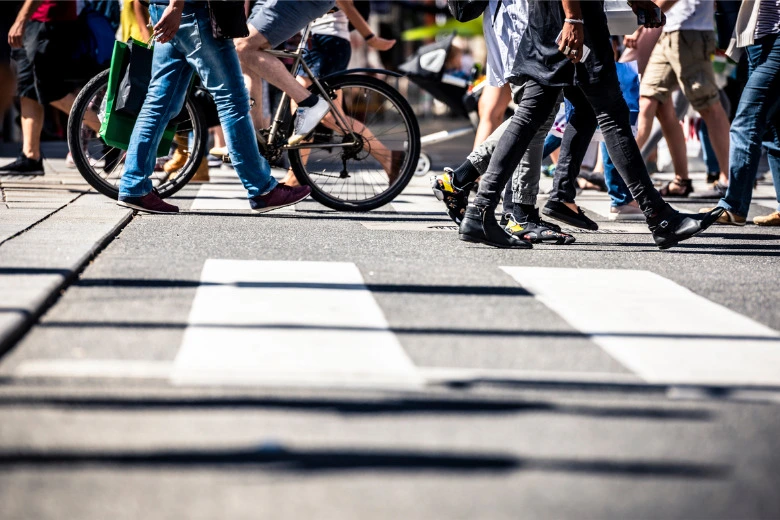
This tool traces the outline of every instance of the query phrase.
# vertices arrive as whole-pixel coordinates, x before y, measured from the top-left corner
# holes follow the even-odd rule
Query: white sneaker
[[[330,104],[320,97],[317,103],[312,107],[298,107],[296,113],[295,128],[293,134],[288,140],[288,145],[295,145],[301,142],[316,126],[327,114],[330,110]]]
[[[610,211],[609,220],[614,221],[645,221],[645,216],[640,208],[632,203],[616,207],[614,206],[610,206]]]

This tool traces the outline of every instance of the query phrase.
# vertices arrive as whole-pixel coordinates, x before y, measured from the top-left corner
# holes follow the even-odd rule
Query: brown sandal
[[[693,188],[691,179],[675,179],[664,184],[659,191],[662,197],[671,197],[686,198],[694,191]],[[674,192],[669,189],[673,185],[683,189],[681,192]]]

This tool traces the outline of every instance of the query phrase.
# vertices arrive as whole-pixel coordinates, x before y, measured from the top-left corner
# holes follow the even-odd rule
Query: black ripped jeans
[[[601,80],[596,83],[585,83],[581,81],[576,86],[554,87],[547,86],[530,79],[526,83],[522,98],[513,116],[512,121],[496,147],[486,172],[482,178],[474,205],[495,211],[501,192],[521,159],[535,133],[555,107],[559,94],[562,88],[565,96],[575,107],[575,117],[568,121],[562,142],[561,159],[557,168],[563,168],[566,174],[558,187],[558,201],[573,202],[576,191],[574,183],[589,143],[597,125],[601,128],[607,148],[616,168],[645,215],[649,217],[667,210],[667,206],[652,183],[630,128],[629,111],[619,86],[616,73],[612,74],[607,70]]]

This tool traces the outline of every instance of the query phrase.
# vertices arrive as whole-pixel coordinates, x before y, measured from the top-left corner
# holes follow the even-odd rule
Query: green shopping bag
[[[108,84],[103,113],[99,135],[108,146],[127,150],[137,116],[120,113],[115,110],[120,83],[128,70],[132,53],[129,46],[133,46],[141,52],[150,48],[143,43],[132,39],[127,42],[115,41],[111,62]],[[172,122],[168,124],[156,153],[158,157],[167,155],[177,128],[177,124]]]

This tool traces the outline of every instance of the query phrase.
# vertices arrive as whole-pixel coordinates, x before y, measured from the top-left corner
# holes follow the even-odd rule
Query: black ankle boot
[[[459,230],[459,238],[464,241],[485,244],[491,246],[500,248],[529,249],[533,247],[531,243],[520,238],[507,233],[496,221],[492,210],[484,208],[479,208],[475,206],[468,206]]]
[[[648,219],[648,225],[653,236],[653,238],[659,249],[668,249],[682,241],[692,237],[705,230],[717,220],[724,210],[723,208],[717,207],[707,213],[695,214],[690,214],[680,213],[673,210],[657,217],[652,217]]]

